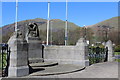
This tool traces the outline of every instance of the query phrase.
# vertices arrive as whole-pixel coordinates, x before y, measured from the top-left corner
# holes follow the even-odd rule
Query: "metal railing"
[[[106,62],[108,57],[108,49],[107,48],[103,48],[97,47],[95,48],[89,48],[89,59],[90,65],[93,64],[102,62]]]
[[[0,62],[1,66],[1,73],[2,77],[4,77],[8,76],[8,70],[10,57],[10,47],[9,49],[8,44],[0,44],[1,50],[1,55],[0,53],[1,60],[1,64]]]

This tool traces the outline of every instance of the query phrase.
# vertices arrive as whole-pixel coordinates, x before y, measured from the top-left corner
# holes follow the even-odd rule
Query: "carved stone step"
[[[35,67],[48,67],[58,65],[58,63],[56,62],[42,62],[40,63],[35,63],[29,64],[32,68]]]

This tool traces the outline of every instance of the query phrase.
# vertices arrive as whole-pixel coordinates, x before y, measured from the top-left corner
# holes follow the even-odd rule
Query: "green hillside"
[[[116,30],[118,27],[118,18],[120,18],[120,17],[114,17],[112,18],[111,18],[107,20],[100,22],[94,25],[95,26],[100,25],[98,26],[102,25],[105,25],[110,27],[114,27]]]
[[[113,41],[114,43],[119,44],[120,43],[119,40],[119,34],[118,33],[119,27],[118,23],[120,23],[119,19],[117,18],[120,18],[120,17],[115,17],[111,18],[107,20],[103,21],[93,25],[88,26],[86,27],[91,28],[94,33],[95,37],[96,35],[97,41],[104,41],[105,39],[105,33],[109,34],[108,35],[108,39],[107,40],[109,39]]]
[[[64,39],[65,29],[65,21],[64,21],[57,19],[52,19],[54,20],[50,20],[50,33],[49,37],[51,37],[51,25],[52,27],[52,37],[53,35],[52,40],[54,41],[51,41],[55,44],[58,44],[63,45],[64,43],[64,41],[65,37]],[[46,41],[46,36],[47,20],[45,19],[38,18],[34,19],[26,20],[18,22],[18,28],[22,31],[27,31],[27,24],[31,22],[33,22],[37,23],[39,28],[41,40],[44,41]],[[79,38],[80,37],[75,35],[78,35],[81,33],[76,33],[76,31],[80,31],[80,27],[74,24],[75,23],[68,22],[68,36],[69,36],[68,38],[68,42],[69,40],[68,44],[75,44]],[[14,27],[15,25],[14,23],[12,24],[8,24],[10,25],[3,26],[2,30],[3,32],[3,42],[7,42],[10,37],[14,31]],[[72,35],[69,34],[70,32]],[[51,42],[50,40],[49,42]]]
[[[97,41],[102,42],[104,42],[109,39],[113,41],[115,44],[119,44],[120,42],[119,38],[120,38],[118,34],[118,26],[119,20],[118,22],[118,17],[115,17],[111,18],[107,20],[103,21],[93,25],[87,26],[86,25],[87,29],[87,35],[86,37],[88,41],[89,39],[91,44],[97,42]],[[56,45],[64,45],[65,35],[64,37],[65,33],[65,21],[63,21],[59,19],[54,19],[50,20],[50,29],[49,42],[51,42],[51,34],[52,36],[52,43]],[[34,19],[26,20],[18,22],[18,28],[22,31],[27,31],[27,24],[31,22],[33,22],[37,23],[39,28],[41,40],[44,41],[46,41],[46,36],[47,20],[45,19],[38,18]],[[68,44],[73,45],[75,45],[78,40],[81,36],[81,34],[84,34],[84,28],[80,27],[75,24],[71,22],[68,22]],[[3,42],[7,42],[10,37],[14,31],[14,28],[15,24],[13,23],[14,24],[10,24],[2,27],[2,33],[3,39],[2,37]],[[106,38],[106,33],[104,32],[107,32],[108,38]],[[52,35],[51,32],[51,25],[52,27]],[[111,30],[107,31],[108,27]]]

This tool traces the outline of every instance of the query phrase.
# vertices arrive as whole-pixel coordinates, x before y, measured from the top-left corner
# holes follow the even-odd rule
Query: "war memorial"
[[[27,29],[26,33],[24,33],[18,29],[11,37],[8,42],[8,47],[10,48],[9,55],[9,64],[7,73],[6,73],[8,77],[16,77],[35,76],[40,76],[60,74],[66,74],[74,72],[83,70],[87,67],[91,65],[89,56],[90,57],[97,56],[102,58],[102,60],[98,60],[94,61],[97,63],[101,62],[112,61],[114,60],[113,53],[113,46],[111,41],[109,40],[105,45],[107,49],[104,53],[100,52],[100,50],[99,50],[95,53],[96,55],[92,54],[90,56],[90,52],[88,48],[88,44],[87,44],[85,39],[84,38],[80,38],[76,44],[75,46],[60,46],[54,45],[52,46],[42,45],[37,24],[35,23],[30,23],[27,25]],[[48,68],[45,67],[50,67]],[[96,54],[100,54],[98,55]]]
[[[47,25],[47,34],[46,39],[47,39],[46,43],[42,43],[41,32],[40,34],[41,25],[38,25],[38,23],[33,21],[25,23],[22,26],[23,29],[20,29],[20,26],[18,27],[17,17],[15,22],[14,25],[15,30],[9,38],[8,42],[0,44],[1,55],[0,59],[1,59],[0,63],[2,63],[0,66],[1,66],[0,73],[0,79],[6,80],[13,79],[18,80],[28,80],[41,79],[45,80],[50,78],[53,80],[59,80],[63,78],[65,78],[65,80],[84,78],[91,78],[90,80],[92,80],[92,78],[111,78],[110,80],[117,80],[118,74],[118,63],[115,59],[114,50],[114,45],[112,40],[108,39],[107,38],[103,45],[102,41],[99,45],[102,45],[102,49],[96,42],[96,46],[92,46],[87,43],[85,28],[83,31],[80,35],[80,37],[76,43],[75,45],[66,45],[67,38],[68,36],[67,29],[68,23],[66,18],[65,25],[65,36],[64,34],[65,41],[65,45],[48,45],[49,41],[48,39],[49,33],[49,29],[50,23],[49,19],[46,21]],[[50,5],[48,1],[48,10]],[[17,13],[17,9],[18,5],[16,5],[16,11]],[[49,18],[49,14],[48,13],[48,18]],[[94,80],[98,80],[100,79],[96,79]],[[58,39],[61,40],[61,38]],[[119,56],[120,55],[116,56],[119,57]],[[108,36],[107,34],[106,37]]]

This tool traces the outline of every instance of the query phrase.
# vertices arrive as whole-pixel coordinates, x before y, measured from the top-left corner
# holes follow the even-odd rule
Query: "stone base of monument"
[[[28,58],[28,54],[27,49],[28,51],[28,45],[26,40],[21,40],[23,39],[16,38],[16,36],[12,36],[8,42],[11,52],[10,55],[10,64],[8,73],[8,77],[19,77],[29,75]]]
[[[27,40],[29,46],[28,47],[28,53],[29,63],[34,63],[43,62],[43,55],[42,50],[42,46],[40,38],[36,37],[28,37]]]
[[[20,67],[9,67],[9,77],[20,77],[25,76],[29,74],[29,67],[27,66],[24,66]]]

